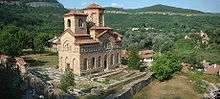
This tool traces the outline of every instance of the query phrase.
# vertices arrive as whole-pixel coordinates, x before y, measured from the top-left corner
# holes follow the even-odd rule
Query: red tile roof
[[[213,65],[206,68],[207,71],[205,72],[208,74],[215,74],[219,73],[220,69],[220,65],[216,65],[216,66]]]
[[[79,45],[87,45],[94,44],[98,44],[99,42],[93,39],[76,39],[75,43]]]
[[[106,30],[112,30],[112,28],[108,27],[104,27],[94,26],[89,29],[94,30],[103,29]]]
[[[147,58],[145,59],[149,58],[152,58],[154,54],[154,51],[152,50],[145,50],[143,51],[139,51],[140,57],[143,58]]]
[[[106,30],[101,33],[96,35],[97,38],[101,37],[101,36],[107,32],[109,31],[107,30]]]
[[[27,64],[25,60],[22,58],[18,57],[14,59],[16,59],[16,65],[21,66],[26,66]]]
[[[70,11],[70,12],[65,14],[64,16],[66,17],[75,16],[89,16],[87,14],[74,11]]]
[[[8,56],[4,55],[6,54],[0,53],[0,61],[2,61],[8,58]]]
[[[129,53],[128,52],[127,50],[122,50],[121,53],[121,57],[124,58],[128,58]]]
[[[139,51],[139,54],[142,59],[145,58],[149,58],[153,57],[154,53],[154,51],[152,50],[147,50],[143,51]],[[130,53],[126,50],[122,50],[121,53],[121,57],[124,58],[128,58],[129,54]]]

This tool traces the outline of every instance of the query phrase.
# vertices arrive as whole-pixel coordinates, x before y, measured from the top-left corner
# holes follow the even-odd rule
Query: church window
[[[83,27],[83,20],[81,19],[80,18],[78,22],[79,26],[79,27]]]
[[[71,20],[69,18],[67,22],[67,27],[71,27]]]
[[[110,64],[113,65],[114,55],[112,54],[110,58]]]
[[[83,68],[81,69],[86,70],[87,70],[88,60],[86,57],[83,61]]]
[[[95,66],[95,60],[94,56],[91,60],[91,68],[92,70]]]

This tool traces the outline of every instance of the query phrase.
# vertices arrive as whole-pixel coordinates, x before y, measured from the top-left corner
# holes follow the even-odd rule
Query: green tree
[[[180,62],[179,62],[178,58],[174,55],[170,53],[163,54],[159,53],[160,54],[155,55],[153,64],[152,69],[152,70],[155,74],[155,76],[158,80],[162,81],[170,78],[174,72],[175,73],[177,71],[181,70]]]
[[[39,33],[41,34],[38,34],[34,37],[33,42],[33,46],[34,46],[33,50],[37,52],[44,52],[45,51],[45,47],[49,45],[48,43],[49,35],[43,33]]]
[[[68,88],[74,86],[75,86],[75,84],[74,75],[72,71],[69,67],[67,68],[66,68],[65,72],[62,76],[60,81],[61,85],[60,83],[60,89],[64,91],[65,92],[67,92]]]
[[[138,47],[132,46],[130,46],[129,50],[128,63],[128,67],[132,69],[140,69],[140,64],[141,66],[140,61],[139,52],[137,48]]]
[[[15,64],[11,64],[14,62],[11,62],[14,60],[12,60],[10,61],[9,61],[5,63],[0,64],[0,98],[3,99],[17,99],[21,98],[22,92],[21,87],[23,83],[21,82],[23,82],[21,76],[20,77],[20,72],[18,68],[16,68]]]
[[[27,32],[17,27],[12,25],[7,25],[9,26],[5,26],[3,30],[1,31],[0,36],[0,51],[8,55],[15,56],[17,56],[21,54],[23,49],[26,48],[29,40],[28,39],[29,37]]]

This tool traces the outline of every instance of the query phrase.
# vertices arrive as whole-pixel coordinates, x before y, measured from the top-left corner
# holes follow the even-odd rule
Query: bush
[[[140,60],[138,52],[139,52],[137,48],[133,46],[129,48],[129,52],[128,61],[128,67],[132,69],[139,69],[140,67]]]
[[[194,83],[194,90],[199,93],[202,94],[206,92],[208,88],[208,86],[204,81],[200,80],[196,80]]]
[[[64,90],[62,91],[67,92],[68,88],[71,87],[75,86],[74,75],[71,69],[70,68],[66,68],[65,73],[62,75],[60,83],[61,83],[59,86],[61,90]]]
[[[177,72],[175,71],[180,71],[181,69],[180,63],[177,58],[173,55],[169,53],[163,54],[160,53],[158,54],[154,57],[154,62],[152,67],[152,71],[155,73],[155,77],[159,80],[162,81],[167,79],[171,77],[173,73]]]

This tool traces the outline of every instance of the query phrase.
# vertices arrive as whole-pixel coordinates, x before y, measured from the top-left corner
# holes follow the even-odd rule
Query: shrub
[[[61,90],[64,90],[62,91],[67,92],[68,88],[72,86],[75,86],[74,77],[74,75],[71,69],[70,68],[66,68],[65,73],[62,75],[60,83],[61,83],[59,86]]]
[[[200,80],[196,80],[194,83],[194,90],[199,93],[201,94],[206,92],[208,88],[207,89],[208,86],[204,81]]]
[[[128,67],[132,69],[139,69],[140,67],[140,60],[138,52],[138,49],[135,47],[133,46],[129,48],[129,52],[128,63]]]
[[[167,79],[171,77],[173,73],[177,72],[175,71],[180,71],[181,69],[180,63],[175,55],[169,53],[163,54],[159,54],[161,53],[157,54],[154,58],[154,62],[152,67],[152,71],[155,73],[155,77],[159,80],[162,81]]]

